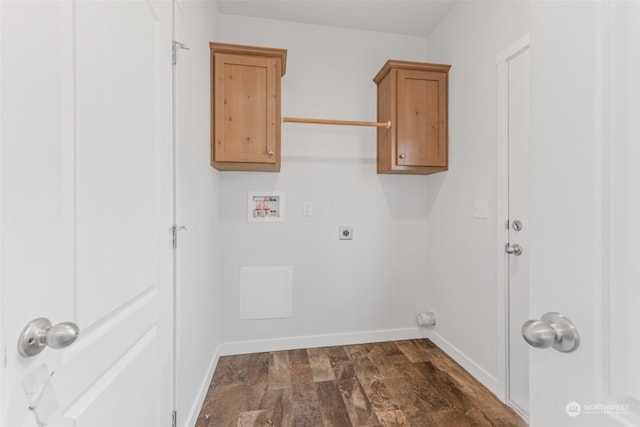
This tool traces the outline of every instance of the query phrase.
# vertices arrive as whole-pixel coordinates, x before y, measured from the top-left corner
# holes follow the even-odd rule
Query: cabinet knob
[[[402,159],[406,158],[405,157],[405,154],[399,154],[399,158]]]
[[[273,151],[269,151],[268,154],[269,156],[273,156],[274,154],[274,152]]]

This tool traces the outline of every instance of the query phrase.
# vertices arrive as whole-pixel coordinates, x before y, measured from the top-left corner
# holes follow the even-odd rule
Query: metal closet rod
[[[282,122],[300,123],[319,124],[341,125],[358,126],[381,127],[391,128],[391,121],[383,122],[354,121],[323,119],[305,118],[287,117],[283,117]]]

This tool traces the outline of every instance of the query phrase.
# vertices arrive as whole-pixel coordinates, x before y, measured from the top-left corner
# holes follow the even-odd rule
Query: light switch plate
[[[313,214],[313,206],[311,201],[303,201],[303,211],[302,215],[305,216],[312,216]]]
[[[488,201],[486,200],[475,200],[474,203],[474,217],[480,219],[488,219]]]

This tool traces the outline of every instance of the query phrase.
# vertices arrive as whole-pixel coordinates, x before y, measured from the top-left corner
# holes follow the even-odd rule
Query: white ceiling
[[[454,5],[457,0],[218,0],[219,11],[223,14],[238,15],[297,22],[348,28],[371,31],[402,34],[426,37]]]

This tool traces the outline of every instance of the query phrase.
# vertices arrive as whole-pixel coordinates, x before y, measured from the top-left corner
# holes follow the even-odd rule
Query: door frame
[[[4,372],[7,365],[7,352],[4,343],[4,338],[3,334],[4,328],[3,316],[0,314],[0,409],[4,401]],[[3,218],[3,206],[4,206],[2,190],[2,163],[3,151],[2,147],[4,142],[2,136],[2,113],[0,109],[0,230],[2,230]],[[3,311],[4,289],[2,265],[3,255],[3,245],[0,239],[0,310]],[[0,99],[3,99],[3,86],[2,84],[3,68],[2,54],[0,54]],[[0,46],[2,46],[2,32],[1,28],[4,8],[0,2]]]
[[[4,373],[7,362],[7,352],[4,343],[4,338],[3,334],[4,328],[3,316],[0,314],[0,400],[0,409],[4,400]],[[2,230],[3,218],[3,205],[4,207],[2,189],[2,163],[3,151],[2,147],[4,142],[2,136],[2,113],[0,109],[0,230]],[[4,298],[4,289],[2,265],[3,255],[3,245],[0,239],[0,310],[2,310]],[[3,68],[2,54],[0,54],[0,99],[3,99],[3,86],[2,84]],[[3,8],[0,2],[0,46],[2,46],[2,32],[1,28],[3,15]]]
[[[508,72],[507,65],[509,60],[530,48],[532,36],[528,33],[501,51],[496,56],[497,78],[497,170],[496,227],[497,298],[498,373],[497,377],[499,397],[527,421],[528,417],[509,401],[510,390],[509,353],[509,326],[508,322],[509,308],[509,292],[508,288],[509,280],[507,258],[504,251],[504,245],[508,240],[508,230],[505,225],[508,220],[508,164]]]

